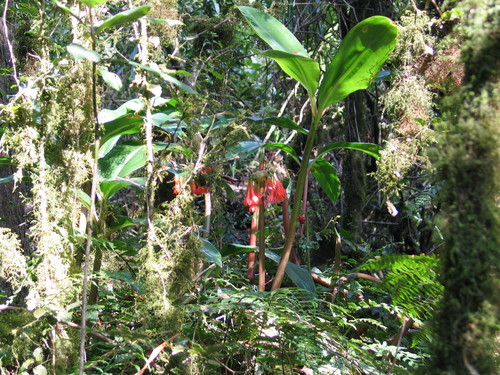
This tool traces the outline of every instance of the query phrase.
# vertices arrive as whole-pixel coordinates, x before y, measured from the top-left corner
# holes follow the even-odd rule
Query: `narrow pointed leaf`
[[[382,16],[376,16],[365,19],[355,26],[347,35],[333,59],[326,72],[318,93],[318,109],[320,113],[329,106],[343,99],[352,92],[367,88],[377,75],[395,46],[398,32],[397,28],[390,19]]]
[[[96,63],[101,61],[101,59],[100,55],[96,52],[79,45],[75,44],[71,44],[66,47],[66,48],[69,53],[77,60],[85,59],[92,62]]]
[[[5,177],[0,177],[0,184],[6,183],[9,182],[14,181],[14,175],[12,174],[10,175],[9,175]]]
[[[327,145],[321,149],[318,153],[317,157],[319,158],[323,156],[331,150],[344,148],[351,149],[363,152],[377,159],[380,158],[380,151],[382,147],[378,145],[369,143],[347,142],[334,142]]]
[[[293,55],[299,55],[308,57],[308,53],[301,44],[289,30],[283,24],[273,17],[255,8],[244,6],[238,6],[238,8],[247,20],[258,36],[262,39],[274,50],[287,52]]]
[[[276,50],[268,50],[270,51],[260,52],[261,55],[272,59],[278,63],[278,64],[284,72],[302,84],[306,89],[310,97],[313,96],[317,90],[320,74],[319,64],[311,58]]]
[[[133,66],[135,66],[147,71],[151,72],[157,75],[164,80],[177,86],[181,88],[185,91],[192,94],[197,94],[197,93],[194,89],[187,85],[183,83],[174,77],[170,76],[169,74],[163,73],[160,69],[155,66],[151,67],[141,64],[130,61],[128,63]]]
[[[202,242],[201,246],[201,250],[207,260],[219,266],[220,267],[222,267],[222,258],[221,254],[214,245],[207,240],[203,238],[199,238]]]
[[[248,117],[244,118],[257,123],[262,122],[266,124],[275,125],[279,127],[297,131],[305,135],[307,135],[309,131],[303,128],[296,123],[292,120],[285,117],[269,117],[265,118],[255,117]]]
[[[315,285],[310,273],[305,269],[293,263],[289,262],[288,261],[287,266],[285,271],[288,276],[296,286],[303,289],[312,294],[314,294],[316,289]],[[277,254],[269,250],[266,250],[265,253],[268,258],[279,264],[282,258]]]
[[[0,166],[9,166],[16,165],[16,163],[9,157],[0,157]]]
[[[311,171],[318,183],[322,189],[332,201],[332,202],[336,202],[340,194],[340,181],[336,173],[335,168],[331,164],[331,163],[321,158],[317,158],[311,166]]]
[[[300,165],[300,162],[296,153],[294,149],[291,147],[283,143],[271,143],[269,144],[263,144],[262,147],[267,148],[277,148],[285,152],[289,155]]]
[[[109,28],[119,26],[123,24],[133,22],[139,19],[147,14],[152,7],[152,5],[145,5],[125,11],[112,16],[107,19],[101,24],[95,28],[95,34],[99,33],[104,30]]]

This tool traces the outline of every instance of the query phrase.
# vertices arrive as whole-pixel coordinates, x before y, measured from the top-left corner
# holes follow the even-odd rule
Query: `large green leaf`
[[[371,156],[377,159],[380,158],[380,151],[382,147],[378,145],[369,143],[349,142],[334,142],[325,146],[318,152],[317,157],[319,158],[321,157],[330,151],[337,149],[344,148],[356,150],[366,153]]]
[[[229,149],[227,154],[226,154],[225,158],[229,160],[235,158],[244,158],[251,154],[255,153],[261,145],[261,143],[254,141],[240,141],[234,146]]]
[[[277,50],[268,50],[270,51],[260,52],[261,55],[272,59],[277,62],[284,72],[301,83],[306,89],[310,97],[313,96],[317,90],[320,73],[319,64],[311,58],[303,56],[291,54],[290,53]]]
[[[109,86],[115,90],[119,91],[121,90],[123,86],[122,82],[120,78],[116,73],[111,72],[110,73],[106,67],[102,67],[98,70],[103,79]]]
[[[118,177],[125,177],[129,174],[145,165],[146,161],[146,148],[142,141],[129,141],[115,146],[104,158],[99,159],[99,172],[102,179],[114,179]]]
[[[100,182],[99,186],[103,196],[102,197],[103,200],[107,200],[109,199],[120,190],[126,187],[131,186],[135,187],[143,191],[145,187],[146,178],[144,177],[124,178],[118,177],[114,179],[105,179]]]
[[[311,293],[315,293],[315,285],[310,273],[305,269],[293,263],[289,262],[288,263],[285,271],[295,285]],[[259,251],[257,247],[237,244],[224,244],[222,247],[221,252],[223,256],[229,256]],[[265,250],[266,257],[279,264],[281,257],[277,254],[269,250]]]
[[[101,132],[101,143],[104,144],[109,140],[115,137],[120,135],[131,134],[135,134],[141,131],[142,125],[144,121],[142,117],[137,115],[125,115],[121,117],[111,121],[104,124],[104,128]]]
[[[255,31],[258,36],[262,39],[274,50],[287,52],[293,55],[298,55],[308,57],[308,53],[301,44],[289,30],[280,22],[273,17],[255,8],[244,6],[238,6],[238,8]]]
[[[95,6],[103,3],[107,1],[108,0],[79,0],[83,3],[90,7],[94,7]]]
[[[285,152],[289,155],[300,165],[300,162],[298,157],[294,149],[291,147],[283,143],[271,143],[267,144],[263,144],[262,147],[267,148],[276,148],[281,150]]]
[[[318,93],[318,108],[320,113],[329,106],[343,99],[352,92],[362,89],[366,89],[378,73],[395,46],[398,30],[391,20],[382,16],[375,16],[366,19],[359,23],[348,33],[334,57],[326,72]]]
[[[107,19],[101,24],[95,28],[96,34],[106,29],[111,27],[115,27],[123,24],[133,22],[139,19],[144,16],[149,12],[153,5],[145,5],[125,11],[124,11],[112,16]]]
[[[340,181],[336,173],[335,168],[331,164],[331,163],[321,158],[317,158],[311,166],[311,170],[318,183],[322,189],[332,201],[332,202],[336,202],[340,194]]]
[[[212,243],[205,239],[200,237],[201,242],[202,242],[201,246],[201,250],[204,255],[208,261],[214,263],[220,267],[222,267],[222,258],[221,254],[217,249]]]
[[[77,60],[85,59],[92,62],[96,63],[101,61],[101,59],[100,55],[96,52],[86,48],[77,44],[71,44],[66,47],[66,48],[69,53]]]
[[[306,269],[299,266],[293,263],[288,262],[285,271],[288,276],[296,286],[303,289],[312,294],[314,294],[316,289],[314,282],[310,273]],[[268,258],[279,264],[282,258],[277,254],[269,250],[266,250],[265,253]]]

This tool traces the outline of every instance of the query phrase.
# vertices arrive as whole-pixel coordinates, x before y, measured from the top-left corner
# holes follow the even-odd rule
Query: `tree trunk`
[[[498,374],[498,356],[494,347],[497,341],[495,325],[499,312],[498,267],[500,256],[500,216],[498,208],[498,193],[500,189],[500,131],[498,126],[500,90],[500,33],[499,28],[500,12],[494,0],[468,0],[463,2],[464,26],[460,31],[464,39],[462,57],[465,64],[465,86],[447,101],[448,105],[445,109],[448,121],[442,135],[437,162],[444,185],[441,194],[443,208],[444,230],[446,241],[441,253],[442,268],[441,281],[445,288],[444,294],[436,321],[435,352],[432,371],[436,374]]]

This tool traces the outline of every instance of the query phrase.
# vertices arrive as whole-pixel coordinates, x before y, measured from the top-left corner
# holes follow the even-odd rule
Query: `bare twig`
[[[142,369],[134,374],[135,375],[141,375],[147,370],[149,366],[156,358],[165,348],[169,342],[180,336],[179,332],[173,336],[156,347],[152,352],[148,358],[145,365],[141,368]]]
[[[5,0],[5,1],[2,18],[2,22],[5,40],[6,43],[8,48],[11,62],[13,70],[13,75],[12,73],[13,78],[15,81],[17,86],[19,86],[20,82],[17,76],[16,59],[11,42],[10,42],[8,29],[7,24],[7,12],[9,4],[9,0]]]

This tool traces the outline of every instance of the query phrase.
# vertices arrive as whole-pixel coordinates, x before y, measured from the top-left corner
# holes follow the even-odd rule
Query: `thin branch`
[[[179,332],[173,336],[156,347],[152,352],[148,358],[145,365],[141,368],[142,369],[134,374],[135,375],[141,375],[147,370],[150,365],[156,358],[165,348],[169,342],[180,336]]]
[[[12,75],[18,87],[20,84],[20,82],[17,76],[16,59],[11,42],[10,42],[8,29],[7,24],[7,11],[9,4],[9,0],[5,0],[4,8],[3,12],[2,21],[4,32],[5,41],[6,41],[9,52],[10,57],[13,70],[13,74]]]

